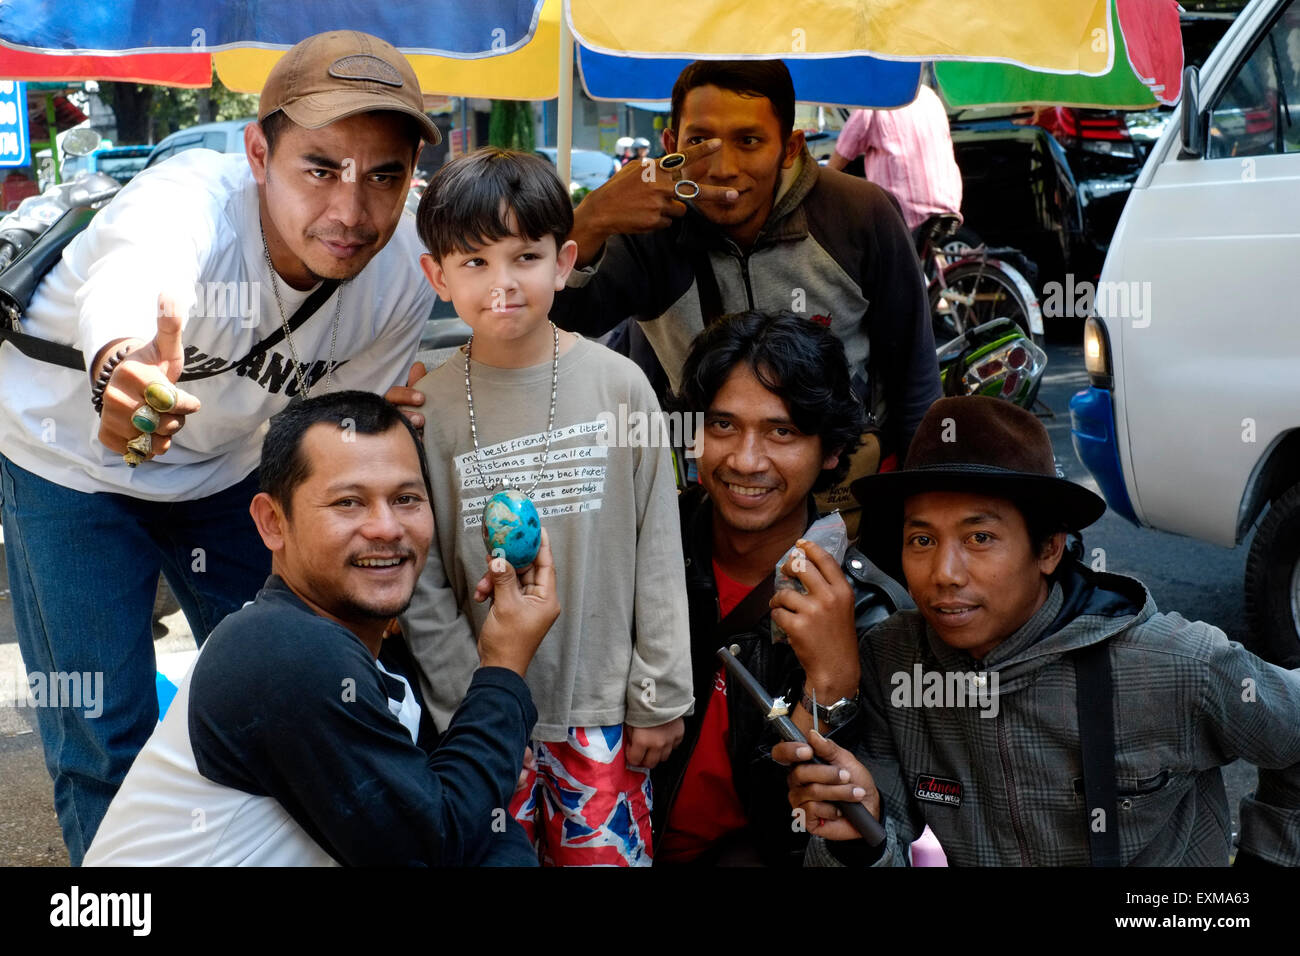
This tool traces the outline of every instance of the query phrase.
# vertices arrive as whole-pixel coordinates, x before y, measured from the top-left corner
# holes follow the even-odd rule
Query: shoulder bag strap
[[[1100,641],[1073,654],[1076,680],[1076,703],[1082,755],[1086,823],[1093,867],[1115,867],[1120,865],[1115,766],[1115,741],[1113,703],[1113,690],[1108,641]],[[1098,820],[1093,820],[1098,809],[1105,815]]]
[[[58,343],[20,332],[4,323],[0,323],[0,342],[8,341],[24,354],[33,359],[85,373],[84,357],[81,351],[71,346]]]
[[[217,369],[194,372],[183,372],[179,378],[180,383],[206,378],[226,372],[234,368],[250,363],[282,341],[286,335],[286,326],[282,325],[250,350],[244,358]],[[330,298],[340,285],[340,280],[329,280],[323,282],[300,306],[288,321],[287,326],[289,332],[295,331],[308,319]]]
[[[24,354],[36,360],[82,372],[86,371],[83,354],[79,349],[20,332],[4,323],[0,327],[0,342],[8,341]],[[184,382],[211,377],[250,362],[276,345],[285,338],[285,328],[282,326],[256,345],[243,359],[214,370],[182,373],[178,381]],[[289,331],[294,331],[313,315],[338,287],[339,280],[326,281],[304,301],[288,322]]]

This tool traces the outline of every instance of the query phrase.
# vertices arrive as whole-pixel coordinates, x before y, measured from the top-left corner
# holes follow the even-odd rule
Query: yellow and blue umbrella
[[[258,0],[233,3],[208,0],[108,0],[99,4],[50,4],[45,0],[3,0],[0,4],[0,43],[27,53],[43,54],[53,69],[83,65],[88,54],[100,57],[95,66],[147,56],[189,58],[186,85],[192,85],[195,57],[209,56],[223,82],[232,89],[257,93],[275,60],[292,44],[312,33],[339,28],[364,30],[387,39],[409,56],[426,93],[530,100],[559,99],[560,162],[569,156],[574,45],[584,87],[593,98],[609,100],[664,100],[679,70],[693,58],[782,57],[789,66],[801,101],[889,109],[914,98],[922,62],[935,61],[940,90],[953,105],[1042,103],[1139,108],[1177,99],[1182,54],[1175,0],[1060,0],[1011,6],[986,0],[568,0],[317,0],[307,5]]]
[[[1182,52],[1176,0],[1062,0],[1010,7],[981,0],[730,0],[656,0],[566,0],[585,88],[596,99],[663,100],[681,68],[696,57],[782,57],[790,68],[800,100],[824,104],[884,108],[906,105],[915,96],[920,61],[936,61],[936,77],[945,99],[953,106],[1044,104],[1139,109],[1176,102],[1180,91]]]
[[[782,57],[790,66],[802,101],[887,108],[910,101],[921,61],[939,61],[940,86],[953,104],[1040,102],[1135,107],[1176,100],[1180,55],[1176,0],[1065,0],[1009,6],[989,0],[654,0],[448,0],[315,0],[308,6],[269,0],[175,4],[172,0],[110,0],[96,4],[50,4],[45,0],[5,0],[0,5],[0,43],[17,50],[48,55],[55,70],[64,56],[65,77],[150,55],[163,64],[169,54],[192,65],[209,56],[227,87],[256,93],[282,50],[310,33],[333,28],[359,29],[384,37],[410,56],[426,92],[511,99],[551,99],[559,95],[568,69],[562,46],[575,37],[583,83],[595,99],[662,100],[683,64],[699,57]],[[162,82],[195,83],[193,68],[183,76],[159,77]]]

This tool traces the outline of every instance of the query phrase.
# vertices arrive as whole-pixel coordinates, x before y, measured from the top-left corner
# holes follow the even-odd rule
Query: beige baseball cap
[[[355,31],[333,31],[306,38],[288,50],[272,69],[262,90],[258,116],[259,122],[280,109],[295,123],[307,129],[317,129],[349,116],[379,110],[400,112],[417,120],[423,138],[434,145],[442,141],[436,126],[424,111],[422,94],[412,66],[396,48],[378,37]]]

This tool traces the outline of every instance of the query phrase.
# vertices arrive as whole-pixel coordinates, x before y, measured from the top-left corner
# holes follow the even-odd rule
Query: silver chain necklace
[[[559,346],[559,329],[551,322],[554,343],[550,408],[546,432],[545,446],[540,469],[532,483],[523,493],[529,497],[544,475],[548,461],[557,404],[557,397]],[[476,471],[480,482],[485,489],[490,489],[488,477],[484,474],[476,428],[475,414],[470,375],[470,368],[473,338],[472,334],[466,346],[465,384]],[[501,483],[504,488],[512,488],[509,477],[503,477]]]
[[[268,243],[263,228],[262,235],[265,259],[270,273],[273,292],[293,364],[300,395],[305,399],[311,397],[295,348],[278,289],[277,274],[270,255]],[[325,391],[330,391],[332,387],[332,377],[334,368],[336,340],[340,322],[342,291],[341,285],[336,294],[336,304],[331,337],[329,359],[326,372]]]

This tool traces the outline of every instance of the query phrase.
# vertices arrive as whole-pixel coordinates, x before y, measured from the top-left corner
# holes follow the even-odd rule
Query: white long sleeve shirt
[[[37,290],[22,326],[27,333],[80,348],[89,364],[105,343],[120,337],[154,338],[159,292],[171,293],[183,318],[182,337],[187,371],[237,362],[282,325],[262,244],[257,187],[245,156],[195,148],[135,177],[65,250],[62,259]],[[97,439],[99,421],[91,406],[89,375],[26,357],[11,346],[0,347],[0,452],[18,466],[65,487],[84,492],[118,492],[149,500],[184,500],[213,494],[238,482],[257,467],[265,424],[299,391],[288,344],[282,340],[256,365],[181,384],[202,402],[201,411],[190,416],[167,453],[133,470]],[[356,388],[379,393],[405,380],[434,297],[417,264],[421,249],[412,218],[404,214],[392,238],[357,277],[345,283],[291,337],[313,395],[323,390],[338,296],[342,296],[332,389]],[[286,319],[311,294],[277,280]]]

